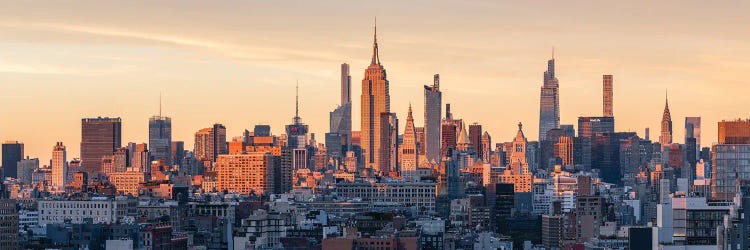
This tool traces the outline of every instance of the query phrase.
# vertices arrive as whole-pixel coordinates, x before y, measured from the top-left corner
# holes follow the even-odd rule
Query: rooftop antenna
[[[299,82],[297,79],[296,90],[296,102],[295,113],[294,122],[295,124],[299,124],[300,120],[299,113]]]
[[[552,46],[552,58],[554,61],[554,53],[555,51],[554,46]]]
[[[159,96],[159,117],[163,116],[162,115],[162,94],[160,91]]]

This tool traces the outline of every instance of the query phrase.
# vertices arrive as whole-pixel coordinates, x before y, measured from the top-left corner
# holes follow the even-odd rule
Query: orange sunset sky
[[[750,91],[747,75],[750,71],[750,1],[493,1],[473,0],[451,1],[250,1],[0,1],[0,140],[18,140],[25,143],[26,153],[46,164],[55,141],[63,141],[68,148],[68,158],[78,157],[82,117],[110,116],[123,118],[123,143],[148,141],[148,118],[158,113],[159,93],[163,96],[163,114],[173,118],[173,140],[183,140],[192,151],[193,133],[216,122],[225,124],[230,138],[257,124],[271,124],[273,134],[283,134],[283,125],[293,121],[295,82],[300,80],[300,115],[321,143],[328,128],[328,114],[339,101],[339,65],[344,62],[351,64],[354,131],[359,129],[361,80],[371,55],[373,20],[377,15],[380,56],[390,81],[391,111],[396,112],[404,125],[409,102],[413,104],[416,126],[423,126],[423,85],[431,82],[434,73],[440,73],[444,103],[449,102],[456,117],[483,124],[496,142],[511,141],[520,120],[530,141],[537,139],[540,85],[554,45],[560,89],[561,124],[575,124],[578,116],[601,116],[601,74],[614,74],[614,109],[617,131],[637,131],[642,137],[644,128],[651,127],[651,139],[657,139],[666,90],[668,89],[676,142],[683,143],[685,116],[702,116],[702,146],[708,146],[716,140],[716,121],[749,117]]]

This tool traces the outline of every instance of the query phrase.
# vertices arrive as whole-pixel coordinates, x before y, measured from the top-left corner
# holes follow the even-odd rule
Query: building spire
[[[162,115],[162,94],[160,91],[159,96],[159,117],[163,116]]]
[[[380,64],[378,52],[377,35],[377,19],[375,16],[374,34],[373,53],[371,64],[373,65],[377,64],[379,65]]]
[[[555,50],[553,45],[552,47],[552,54],[551,59],[555,60],[554,59],[554,54]]]

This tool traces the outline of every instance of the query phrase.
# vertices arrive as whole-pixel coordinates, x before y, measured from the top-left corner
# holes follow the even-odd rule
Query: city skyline
[[[34,16],[22,18],[17,14],[38,8],[29,3],[13,4],[3,3],[1,25],[0,52],[6,56],[0,60],[0,105],[17,108],[1,110],[0,116],[22,118],[0,125],[2,139],[24,142],[26,155],[40,158],[43,164],[52,156],[49,148],[61,141],[68,146],[68,159],[80,157],[80,118],[103,116],[122,118],[122,144],[148,142],[148,118],[157,113],[159,90],[164,94],[164,115],[173,119],[172,141],[186,141],[185,148],[191,148],[195,132],[216,123],[225,124],[228,139],[257,124],[270,124],[273,134],[279,135],[294,112],[293,90],[296,78],[300,80],[300,114],[320,141],[328,129],[328,114],[338,103],[341,63],[350,63],[355,98],[370,54],[372,15],[379,16],[381,54],[387,65],[392,98],[391,111],[405,118],[408,103],[423,103],[422,86],[429,83],[434,73],[442,75],[443,103],[452,103],[452,112],[469,124],[477,121],[498,141],[511,141],[517,122],[529,125],[524,132],[528,138],[537,138],[537,129],[531,129],[538,121],[539,79],[552,46],[556,47],[556,74],[561,80],[560,88],[561,124],[575,124],[578,116],[598,116],[601,112],[601,74],[612,74],[617,78],[614,94],[618,131],[633,131],[642,136],[645,127],[658,132],[662,113],[664,89],[669,89],[674,135],[684,134],[683,116],[702,116],[705,147],[716,142],[716,125],[720,120],[744,117],[742,98],[725,98],[729,94],[745,92],[748,87],[739,85],[742,73],[750,69],[741,59],[747,58],[748,50],[738,49],[748,32],[739,30],[729,35],[711,33],[723,29],[732,29],[717,24],[747,20],[738,12],[742,6],[715,6],[731,18],[711,20],[708,26],[692,26],[693,30],[681,30],[665,17],[624,42],[615,42],[617,35],[595,41],[613,43],[607,46],[596,43],[577,44],[577,34],[609,34],[600,26],[576,31],[575,22],[594,18],[598,15],[582,16],[566,22],[532,22],[507,38],[492,37],[478,41],[473,39],[504,30],[501,21],[518,16],[493,17],[481,10],[475,20],[459,20],[455,15],[434,23],[406,22],[400,12],[391,13],[381,10],[342,24],[345,35],[328,37],[325,28],[344,19],[326,19],[307,27],[321,33],[302,33],[296,25],[303,20],[277,21],[296,11],[285,12],[268,25],[269,40],[286,39],[268,54],[246,48],[236,57],[223,53],[244,42],[257,27],[248,27],[239,34],[220,30],[235,35],[223,41],[203,29],[222,27],[224,20],[214,15],[227,11],[225,6],[211,7],[205,14],[214,18],[199,29],[183,34],[173,29],[181,25],[199,3],[180,7],[170,21],[142,31],[134,22],[116,22],[125,17],[83,16],[71,19],[75,6],[45,6],[60,9],[48,17]],[[645,14],[668,8],[659,4],[652,10],[627,9],[602,26],[621,24],[627,13]],[[556,37],[529,43],[532,39],[553,25],[559,25]],[[652,47],[641,47],[627,43],[638,39],[659,42]],[[496,8],[508,5],[474,2],[468,7],[487,6]],[[352,114],[359,114],[360,100],[352,97]],[[352,130],[359,131],[360,115],[353,115]],[[134,12],[148,7],[134,4],[122,12]],[[617,46],[629,46],[631,55],[620,54]],[[516,6],[521,14],[533,13],[529,6]],[[459,31],[465,25],[477,25],[476,31]],[[414,113],[422,115],[424,106],[414,104]],[[417,115],[414,126],[425,126],[421,115]],[[111,21],[94,27],[93,21],[107,18]],[[210,95],[208,106],[196,93]],[[428,8],[421,15],[443,11]],[[362,11],[368,6],[344,6]],[[149,68],[162,63],[160,72]],[[103,3],[89,8],[104,8],[108,4]],[[440,28],[454,21],[452,29]],[[482,24],[482,20],[493,20],[491,25]],[[673,136],[675,142],[682,142],[681,136]],[[700,13],[696,9],[682,17]],[[702,38],[687,41],[684,36]],[[284,9],[283,3],[270,8]],[[70,18],[64,24],[54,21]],[[624,24],[624,30],[635,28]],[[528,16],[517,21],[530,21]],[[686,3],[695,8],[700,4]],[[263,105],[271,101],[276,105]]]

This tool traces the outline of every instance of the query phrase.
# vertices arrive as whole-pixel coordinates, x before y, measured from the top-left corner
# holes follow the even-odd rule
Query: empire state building
[[[378,54],[377,33],[377,29],[375,25],[375,30],[371,63],[366,70],[362,81],[361,108],[361,146],[363,151],[364,161],[364,167],[372,171],[379,172],[388,171],[389,165],[389,159],[382,159],[388,156],[387,152],[380,152],[390,147],[390,142],[382,140],[388,136],[383,133],[388,131],[383,129],[389,122],[381,120],[390,113],[390,106],[389,83],[386,77],[386,71],[380,62]]]

